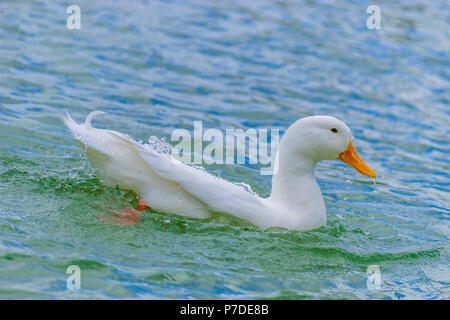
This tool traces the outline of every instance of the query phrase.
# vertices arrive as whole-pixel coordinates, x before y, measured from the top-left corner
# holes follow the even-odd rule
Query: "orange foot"
[[[114,215],[110,218],[105,218],[104,216],[100,216],[99,219],[116,225],[131,225],[136,223],[141,220],[141,216],[145,210],[150,208],[145,200],[141,199],[138,202],[136,209],[131,207],[127,207],[120,211],[116,211],[110,210],[110,212]]]

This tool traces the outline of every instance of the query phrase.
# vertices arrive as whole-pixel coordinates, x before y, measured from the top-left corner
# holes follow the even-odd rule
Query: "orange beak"
[[[347,148],[343,153],[339,154],[338,159],[346,163],[352,167],[357,171],[360,173],[370,177],[375,178],[376,177],[376,173],[366,164],[364,162],[359,156],[354,147],[352,143],[352,141],[350,141],[348,146]]]

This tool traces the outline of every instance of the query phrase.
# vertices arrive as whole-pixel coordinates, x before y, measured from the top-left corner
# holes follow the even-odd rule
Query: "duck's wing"
[[[265,226],[271,217],[268,210],[265,205],[264,200],[259,197],[242,186],[233,183],[229,181],[224,180],[198,168],[182,163],[168,154],[161,154],[148,145],[139,145],[138,149],[141,156],[156,173],[165,179],[177,182],[183,189],[207,205],[211,211],[227,213],[248,221],[258,226]]]
[[[150,201],[150,206],[155,210],[168,213],[174,213],[196,218],[205,218],[210,216],[210,212],[204,204],[193,196],[182,189],[176,182],[165,179],[156,173],[139,154],[138,149],[142,144],[121,133],[110,130],[99,129],[91,127],[91,119],[102,112],[93,112],[86,119],[85,123],[77,123],[67,114],[63,120],[74,136],[84,147],[87,155],[92,165],[96,170],[96,174],[102,184],[111,187],[117,186],[125,190],[131,190]]]

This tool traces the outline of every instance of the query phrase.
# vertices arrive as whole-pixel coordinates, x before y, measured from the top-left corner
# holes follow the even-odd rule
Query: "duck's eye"
[[[335,128],[333,128],[330,130],[334,133],[337,133],[339,131]]]

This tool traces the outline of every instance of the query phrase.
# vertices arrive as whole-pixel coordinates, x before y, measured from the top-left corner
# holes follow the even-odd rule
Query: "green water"
[[[65,30],[66,2],[8,1],[0,3],[0,210],[0,298],[140,298],[194,298],[369,299],[450,299],[449,200],[449,73],[448,6],[446,2],[382,4],[383,30],[369,31],[365,26],[367,4],[349,2],[334,4],[302,2],[244,1],[216,4],[205,0],[189,4],[182,1],[126,3],[80,1],[83,29],[76,31]],[[138,225],[119,227],[98,220],[109,211],[137,204],[136,194],[101,185],[83,152],[60,120],[66,109],[80,122],[93,109],[109,113],[95,121],[96,126],[118,130],[145,141],[151,134],[169,139],[173,128],[191,128],[197,119],[210,128],[280,128],[282,132],[297,118],[314,114],[330,114],[345,121],[354,133],[354,144],[363,159],[377,172],[377,189],[371,180],[339,162],[320,163],[316,173],[328,208],[327,226],[307,233],[274,228],[265,231],[228,217],[216,216],[205,221],[148,211]],[[266,197],[270,191],[270,176],[260,176],[258,166],[240,165],[208,166],[210,171],[232,181],[248,183],[259,194]],[[68,290],[66,268],[74,264],[81,268],[81,290]],[[372,265],[380,267],[382,283],[379,289],[367,288],[367,268]]]

